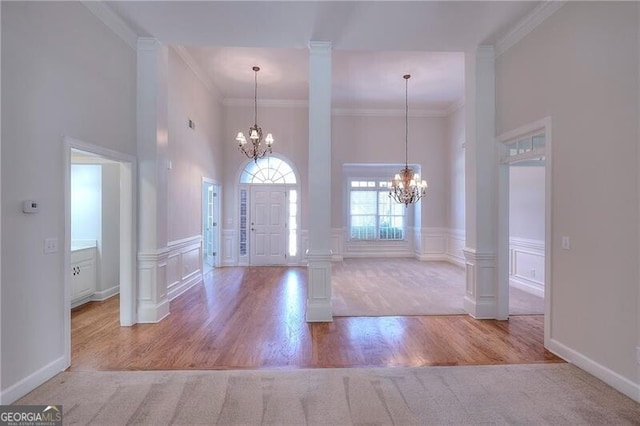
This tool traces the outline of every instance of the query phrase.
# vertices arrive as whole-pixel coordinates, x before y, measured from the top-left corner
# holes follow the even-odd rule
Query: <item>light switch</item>
[[[562,248],[566,250],[570,250],[571,246],[570,242],[570,238],[567,236],[562,236]]]

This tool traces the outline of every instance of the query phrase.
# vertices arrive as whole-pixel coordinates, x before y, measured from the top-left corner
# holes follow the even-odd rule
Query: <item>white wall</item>
[[[103,291],[119,286],[120,244],[120,219],[119,215],[120,207],[120,164],[102,164],[102,230],[100,250],[100,258],[99,277],[97,281],[97,291]]]
[[[545,235],[545,166],[521,166],[515,165],[509,168],[509,238],[516,238],[534,240],[544,243]]]
[[[1,72],[2,96],[2,263],[2,369],[1,384],[4,400],[65,367],[63,326],[64,312],[63,257],[64,237],[64,204],[63,135],[131,155],[135,154],[135,52],[121,39],[94,17],[84,5],[73,2],[2,2],[2,68]],[[40,213],[29,215],[22,214],[20,206],[25,198],[40,201]],[[50,237],[59,238],[59,252],[43,255],[43,240]]]
[[[342,196],[344,185],[342,177],[342,167],[344,163],[394,163],[401,164],[405,162],[405,115],[389,116],[362,116],[341,114],[332,116],[332,193],[336,194],[332,199],[332,228],[340,228],[348,226],[343,221],[343,203]],[[428,228],[441,228],[446,226],[447,196],[446,181],[447,160],[445,136],[445,121],[443,117],[409,117],[409,163],[421,164],[422,176],[428,183],[427,195],[422,201],[422,215],[421,226]]]
[[[448,181],[446,186],[448,195],[447,212],[447,227],[453,230],[464,232],[465,228],[465,151],[464,147],[465,139],[465,111],[464,106],[457,109],[446,117],[446,130],[447,162]]]
[[[552,119],[552,240],[546,243],[552,250],[550,347],[564,356],[613,383],[620,389],[638,394],[638,365],[636,359],[638,340],[638,202],[638,3],[568,2],[563,7],[507,52],[498,57],[496,66],[497,114],[497,135],[548,116]],[[561,250],[561,236],[571,237],[571,250]]]
[[[196,76],[174,49],[169,49],[169,84],[168,91],[169,113],[169,143],[168,154],[172,167],[168,175],[168,228],[167,233],[169,242],[200,235],[202,222],[201,216],[202,182],[203,177],[222,182],[223,176],[224,160],[220,137],[222,125],[222,109],[216,93],[208,89]],[[195,130],[188,127],[189,118],[196,123]]]

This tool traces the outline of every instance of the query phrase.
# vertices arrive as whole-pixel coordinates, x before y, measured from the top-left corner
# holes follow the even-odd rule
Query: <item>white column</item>
[[[331,183],[331,42],[313,42],[309,43],[309,203],[310,219],[307,256],[308,260],[308,292],[306,318],[307,322],[332,322],[331,291],[331,247],[330,243]]]
[[[504,297],[504,289],[499,289],[497,269],[498,235],[498,161],[495,140],[495,55],[493,46],[480,46],[476,52],[467,53],[465,58],[466,106],[466,145],[465,160],[466,246],[464,252],[466,263],[466,292],[464,302],[465,310],[474,317],[506,319],[506,313],[499,310],[500,302]]]
[[[139,200],[138,211],[138,322],[158,322],[169,314],[169,303],[167,295],[166,267],[167,259],[167,177],[168,111],[168,49],[153,38],[139,38],[137,45],[137,140]]]

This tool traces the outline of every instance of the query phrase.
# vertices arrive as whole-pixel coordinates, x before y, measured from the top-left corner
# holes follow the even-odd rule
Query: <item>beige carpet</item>
[[[442,424],[605,425],[640,424],[640,405],[619,393],[594,377],[569,364],[407,368],[228,371],[66,372],[60,374],[20,400],[15,404],[63,404],[64,424],[119,425],[130,424],[153,425],[175,424],[180,425],[212,424],[227,425],[421,425]]]
[[[446,262],[423,262],[413,259],[346,259],[332,264],[332,303],[334,316],[395,316],[418,315],[448,315],[465,314],[463,303],[465,292],[465,282],[464,269]],[[544,314],[544,299],[516,288],[510,287],[510,315]]]

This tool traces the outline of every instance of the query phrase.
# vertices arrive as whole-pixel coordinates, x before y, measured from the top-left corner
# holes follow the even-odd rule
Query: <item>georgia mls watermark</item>
[[[26,405],[22,406],[18,405],[2,405],[0,408],[0,426],[61,426],[63,417],[62,409],[62,405]]]

